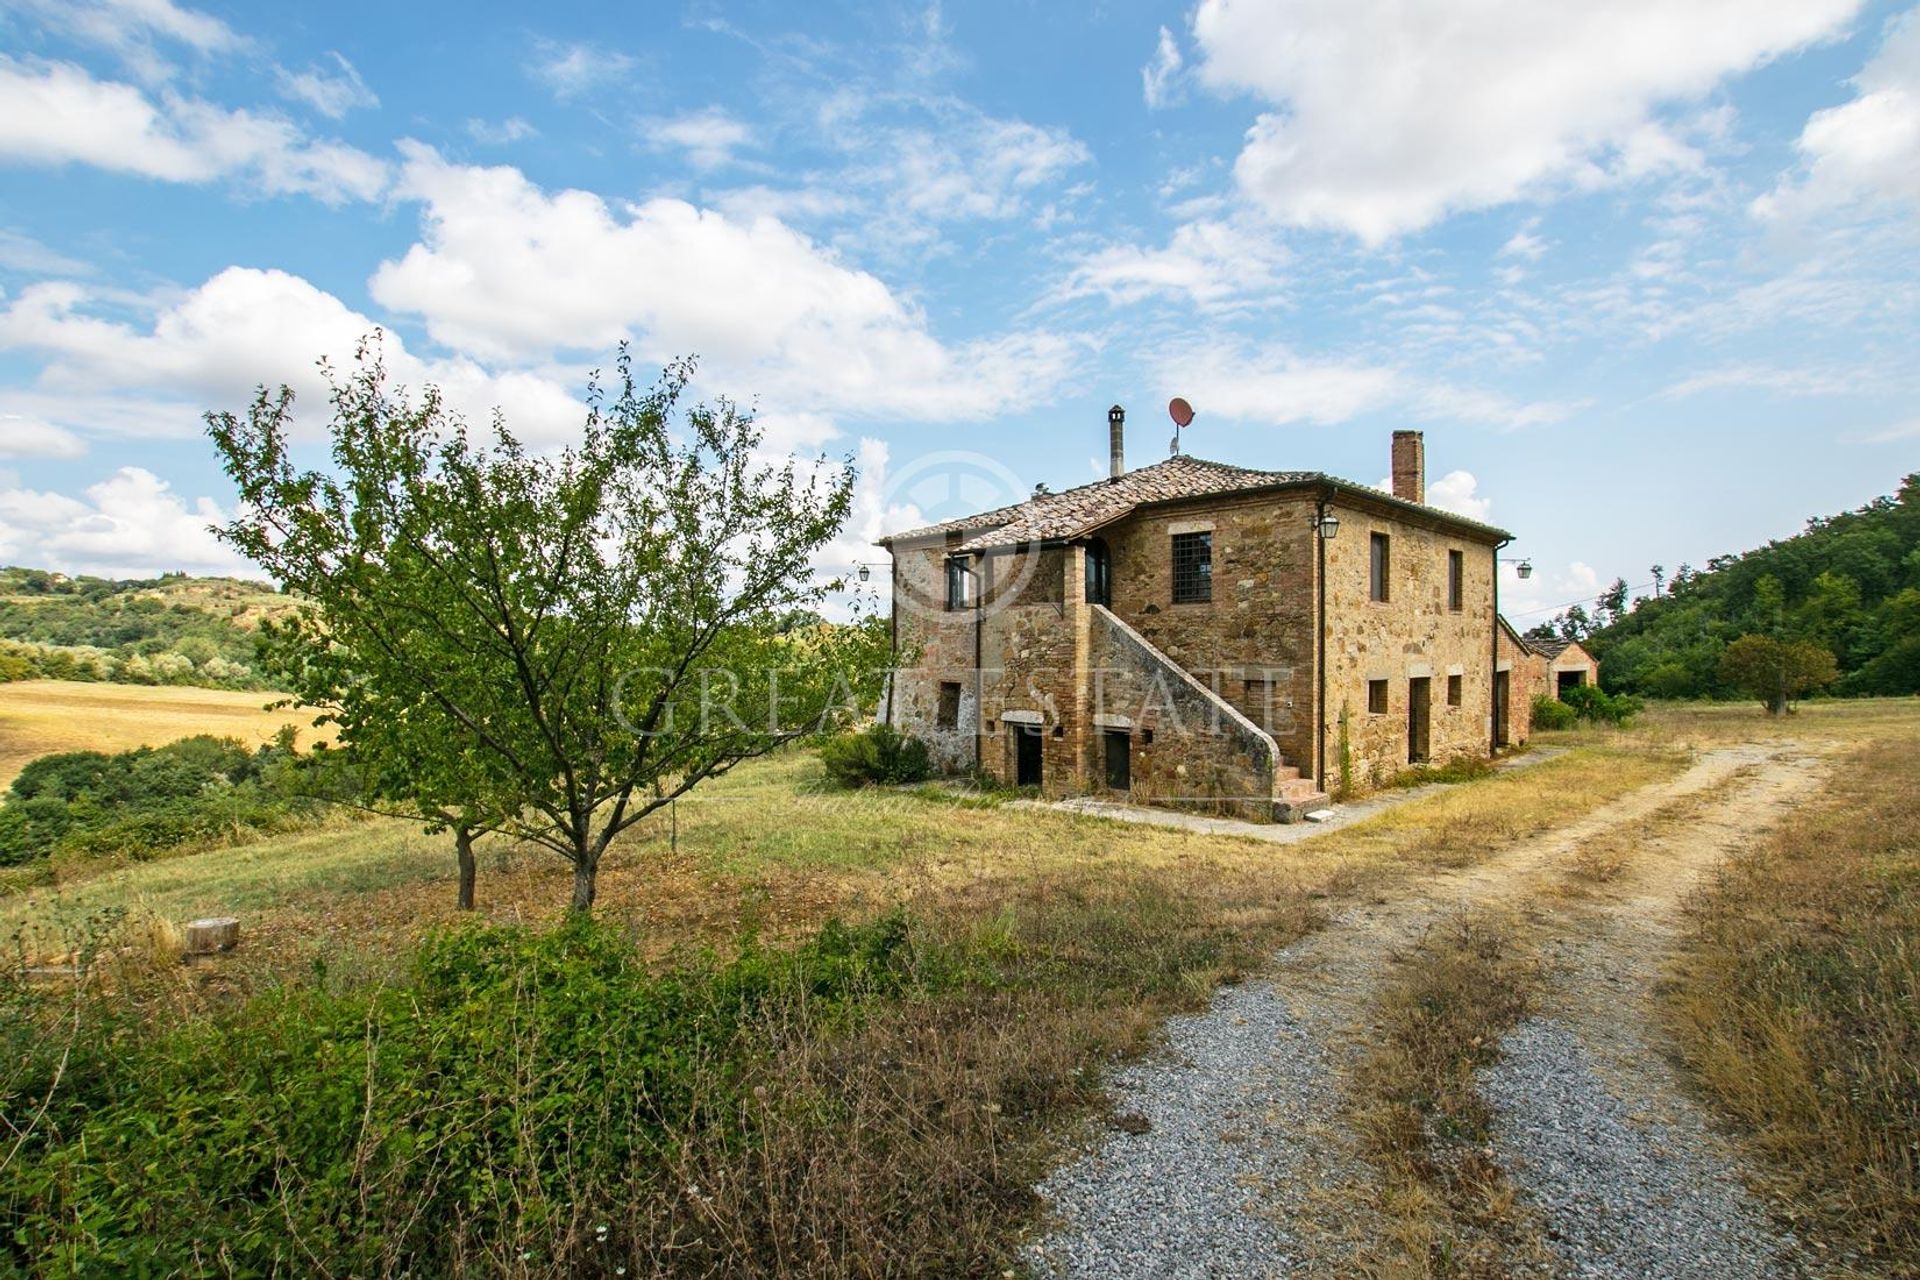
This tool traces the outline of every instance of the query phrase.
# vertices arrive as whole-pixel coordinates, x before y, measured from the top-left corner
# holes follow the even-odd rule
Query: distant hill
[[[266,584],[230,578],[198,578],[175,573],[152,579],[114,580],[17,567],[0,568],[0,680],[47,678],[242,689],[265,687],[256,665],[254,634],[262,620],[293,608],[293,601]]]
[[[1843,514],[1810,520],[1803,532],[1742,554],[1717,557],[1698,573],[1682,565],[1659,597],[1626,602],[1623,582],[1602,597],[1593,620],[1574,610],[1548,626],[1559,634],[1577,633],[1601,661],[1602,681],[1609,688],[1658,697],[1737,697],[1720,679],[1719,662],[1726,645],[1743,634],[1760,633],[1813,641],[1833,652],[1842,675],[1831,691],[1842,694],[1911,694],[1920,692],[1920,472],[1904,478],[1896,494]]]

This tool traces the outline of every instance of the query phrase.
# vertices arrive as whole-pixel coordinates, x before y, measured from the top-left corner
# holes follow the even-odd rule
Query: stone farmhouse
[[[1521,735],[1530,701],[1516,684],[1534,679],[1532,652],[1497,615],[1497,561],[1506,531],[1426,505],[1422,433],[1393,433],[1391,493],[1314,471],[1262,471],[1179,455],[1133,471],[1123,466],[1123,411],[1109,413],[1111,468],[1107,480],[882,538],[891,556],[896,673],[882,714],[890,724],[926,739],[940,768],[1038,788],[1047,796],[1104,795],[1288,822],[1319,806],[1344,778],[1359,786],[1421,762],[1485,755]]]
[[[1543,694],[1562,699],[1569,689],[1582,685],[1598,685],[1598,661],[1577,641],[1558,639],[1547,640],[1524,637],[1502,616],[1496,659],[1496,671],[1507,675],[1509,698],[1506,717],[1496,724],[1495,748],[1526,741],[1534,698]]]

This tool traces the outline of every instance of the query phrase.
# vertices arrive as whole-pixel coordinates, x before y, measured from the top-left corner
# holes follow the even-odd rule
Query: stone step
[[[1301,770],[1297,767],[1283,763],[1276,768],[1274,778],[1276,785],[1292,780],[1301,779]]]
[[[1274,816],[1277,821],[1287,823],[1303,820],[1306,813],[1326,806],[1331,798],[1310,779],[1295,778],[1278,784],[1274,805]]]

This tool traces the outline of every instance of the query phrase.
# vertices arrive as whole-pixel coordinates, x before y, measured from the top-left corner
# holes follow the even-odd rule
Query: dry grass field
[[[690,1131],[664,1180],[620,1188],[611,1232],[638,1270],[685,1274],[998,1273],[1018,1263],[1017,1242],[1036,1212],[1029,1185],[1102,1116],[1102,1065],[1150,1045],[1168,1014],[1202,1006],[1219,984],[1260,968],[1273,953],[1355,908],[1396,902],[1413,886],[1473,875],[1587,822],[1598,866],[1621,803],[1668,788],[1705,750],[1793,741],[1893,758],[1920,737],[1920,702],[1813,704],[1782,724],[1749,707],[1656,707],[1633,730],[1578,730],[1539,738],[1554,756],[1406,800],[1370,818],[1291,844],[1122,823],[938,788],[833,791],[811,751],[794,751],[738,769],[631,834],[608,856],[597,908],[661,975],[690,972],[765,945],[800,946],[830,920],[875,921],[901,909],[915,955],[952,954],[987,976],[902,999],[872,997],[852,1022],[785,1006],[758,1031],[747,1094],[763,1100],[716,1131]],[[368,978],[407,990],[416,944],[457,921],[450,840],[381,819],[140,862],[80,867],[0,895],[0,928],[30,960],[59,960],[103,920],[124,916],[123,935],[164,951],[178,940],[169,925],[202,914],[242,917],[242,947],[208,964],[161,966],[166,1018],[220,1022],[242,994],[360,990]],[[1433,1022],[1451,990],[1509,997],[1514,958],[1473,931],[1432,939],[1373,1016],[1382,1052],[1363,1091],[1387,1100],[1410,1088],[1471,1129],[1470,1064],[1522,1006],[1476,1002]],[[548,926],[562,917],[570,871],[550,855],[496,841],[482,846],[478,916],[491,923]],[[1394,1186],[1434,1207],[1400,1216],[1411,1240],[1433,1224],[1500,1229],[1481,1201],[1502,1193],[1494,1176],[1429,1180],[1417,1146],[1382,1122],[1376,1160],[1406,1165]],[[551,1232],[551,1267],[460,1263],[453,1270],[548,1275],[596,1265],[590,1219],[555,1228],[521,1217],[515,1230]],[[181,732],[205,731],[208,702],[248,703],[251,696],[187,693]],[[113,721],[110,701],[172,692],[120,687],[97,698],[94,714]],[[1741,1078],[1736,1043],[1704,1080]],[[1855,900],[1835,892],[1822,899],[1845,916]],[[1862,793],[1851,802],[1874,809],[1893,798]],[[441,1174],[420,1171],[422,1198]]]
[[[0,684],[0,790],[4,788],[24,764],[42,754],[80,750],[112,752],[162,744],[199,733],[233,737],[251,745],[267,742],[284,723],[308,727],[311,717],[261,709],[275,695],[253,692],[64,681],[34,680]]]

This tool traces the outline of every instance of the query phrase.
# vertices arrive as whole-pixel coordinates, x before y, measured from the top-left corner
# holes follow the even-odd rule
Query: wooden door
[[[1408,759],[1411,764],[1425,762],[1430,757],[1430,722],[1431,680],[1427,677],[1417,677],[1409,680],[1409,716]]]
[[[1509,746],[1509,723],[1510,671],[1497,671],[1494,678],[1494,744],[1496,748]]]

